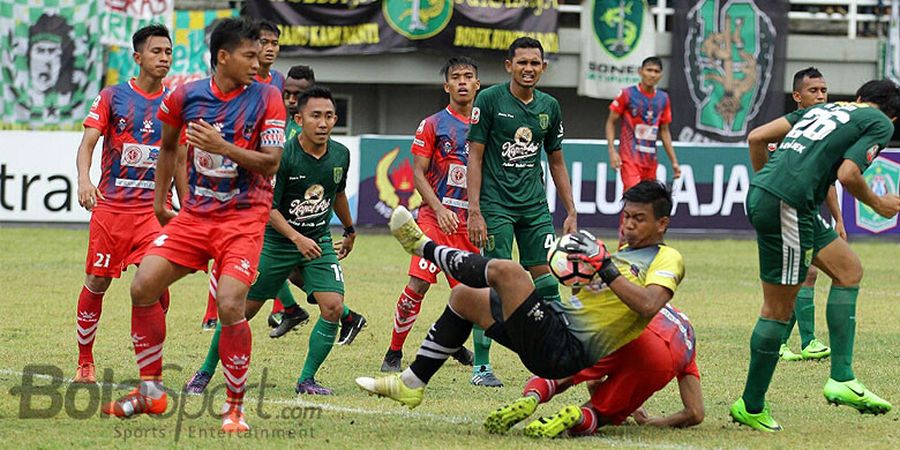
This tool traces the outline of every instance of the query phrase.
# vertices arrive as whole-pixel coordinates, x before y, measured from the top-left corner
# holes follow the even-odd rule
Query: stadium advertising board
[[[679,105],[679,112],[673,115],[672,132],[673,139],[684,142],[743,142],[751,129],[783,114],[784,103],[780,87],[784,79],[786,42],[788,33],[788,2],[783,0],[774,1],[750,0],[679,0],[674,2],[675,16],[672,38],[672,64],[669,88],[672,104]]]
[[[0,222],[88,223],[91,214],[79,206],[77,196],[77,175],[75,159],[82,134],[78,132],[56,132],[0,131],[0,188]],[[338,136],[334,138],[349,148],[351,161],[347,178],[346,191],[352,214],[356,216],[359,179],[359,137]],[[103,142],[102,137],[95,148],[91,170],[91,178],[96,186],[100,176],[100,158]],[[36,142],[40,143],[39,147],[34,146]],[[339,224],[335,217],[334,224]]]
[[[328,2],[312,0],[283,1],[273,0],[247,0],[245,4],[249,15],[274,21],[282,30],[280,41],[283,55],[369,54],[425,50],[458,53],[477,51],[505,51],[516,37],[528,35],[541,41],[547,54],[556,54],[559,50],[557,19],[559,6],[557,0],[515,0],[499,2],[487,2],[479,0],[339,0]]]

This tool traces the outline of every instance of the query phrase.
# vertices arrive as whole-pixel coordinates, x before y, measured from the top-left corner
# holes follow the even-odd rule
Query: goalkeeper
[[[408,211],[403,207],[395,209],[389,224],[393,234],[408,252],[424,257],[462,283],[452,290],[448,306],[427,335],[410,367],[401,373],[379,378],[360,377],[355,380],[361,388],[373,394],[390,398],[412,408],[421,403],[425,386],[446,360],[460,348],[470,334],[473,323],[485,328],[487,336],[517,353],[525,366],[538,377],[558,379],[572,376],[637,338],[652,319],[672,297],[683,277],[684,270],[681,254],[663,243],[672,205],[671,193],[657,181],[643,181],[623,194],[623,230],[627,245],[612,256],[603,243],[584,231],[574,234],[574,244],[567,250],[572,258],[592,266],[604,286],[591,291],[583,290],[579,294],[559,303],[549,303],[541,300],[528,273],[518,263],[500,259],[488,259],[476,254],[435,244],[422,233]]]

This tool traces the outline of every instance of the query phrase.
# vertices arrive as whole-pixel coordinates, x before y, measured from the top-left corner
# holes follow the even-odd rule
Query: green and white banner
[[[117,45],[130,48],[132,35],[139,29],[147,25],[154,23],[162,24],[172,29],[173,22],[174,0],[104,0],[103,21],[103,43],[107,45]]]
[[[2,83],[2,112],[0,128],[9,129],[79,129],[91,102],[99,93],[103,68],[103,49],[100,42],[101,30],[100,16],[101,4],[98,0],[4,0],[0,5],[0,67]]]
[[[655,54],[655,35],[652,17],[645,0],[584,0],[581,18],[581,57],[578,90],[579,95],[597,98],[614,99],[622,88],[636,84],[640,81],[638,70],[643,59]]]

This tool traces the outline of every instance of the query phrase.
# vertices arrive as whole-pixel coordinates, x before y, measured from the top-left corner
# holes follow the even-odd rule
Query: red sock
[[[218,350],[223,368],[223,372],[226,380],[227,394],[227,402],[234,406],[241,405],[243,400],[245,386],[248,376],[248,372],[252,347],[252,339],[251,330],[247,321],[243,319],[235,324],[222,327]]]
[[[161,380],[162,374],[162,352],[166,334],[166,325],[165,316],[159,301],[149,306],[144,307],[132,306],[132,340],[137,362],[142,380]]]
[[[167,288],[161,296],[160,295],[159,302],[160,304],[164,314],[167,314],[169,308],[170,302],[170,294],[168,289]]]
[[[98,325],[102,309],[102,300],[105,293],[96,293],[92,292],[85,286],[83,286],[78,301],[76,319],[76,337],[79,351],[78,364],[93,363],[93,356],[92,351]]]
[[[587,407],[581,407],[582,417],[582,422],[569,429],[569,434],[575,436],[588,436],[593,434],[598,428],[599,421],[595,411],[591,408]]]
[[[284,307],[280,299],[276,298],[273,303],[272,314],[282,313],[284,311]]]
[[[534,375],[527,383],[523,391],[523,397],[530,392],[533,392],[537,394],[539,403],[544,403],[550,400],[557,392],[557,384],[555,380],[541,378]]]
[[[217,319],[217,305],[216,301],[217,285],[217,264],[214,262],[209,274],[209,291],[206,311],[203,319],[203,323],[213,319]]]
[[[401,351],[405,341],[419,314],[424,296],[417,293],[407,286],[399,298],[396,307],[391,341],[390,350],[395,351]]]

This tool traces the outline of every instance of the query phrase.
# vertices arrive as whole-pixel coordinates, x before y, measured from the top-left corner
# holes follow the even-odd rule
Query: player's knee
[[[814,287],[817,279],[818,274],[818,270],[814,266],[810,266],[806,277],[803,283],[803,287]]]
[[[85,281],[85,287],[89,290],[94,293],[104,293],[108,289],[111,284],[112,279],[108,277],[102,277],[91,275],[87,275]]]
[[[520,264],[508,260],[492,259],[487,267],[487,277],[488,281],[491,286],[506,285],[513,283],[524,282],[530,283],[530,275],[524,270]]]
[[[835,274],[833,281],[833,285],[847,287],[859,285],[864,275],[864,270],[858,258],[856,258],[847,262],[847,267],[843,270]]]
[[[243,302],[234,301],[234,299],[229,300],[228,298],[217,298],[218,304],[218,315],[223,325],[232,325],[239,322],[245,318],[245,306]]]
[[[416,277],[411,276],[407,287],[420,296],[424,296],[430,288],[430,284],[426,281]]]
[[[332,301],[324,301],[317,299],[319,305],[322,318],[331,322],[338,322],[341,318],[343,311],[343,300],[339,298]]]
[[[158,300],[159,295],[154,295],[152,288],[151,283],[143,277],[141,277],[139,272],[132,282],[130,289],[130,293],[133,305],[142,306],[149,305]]]

